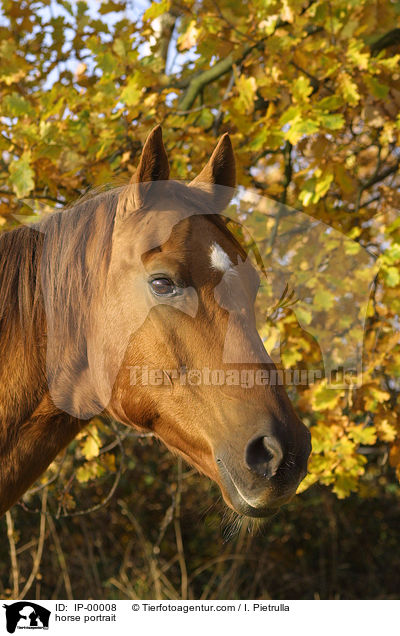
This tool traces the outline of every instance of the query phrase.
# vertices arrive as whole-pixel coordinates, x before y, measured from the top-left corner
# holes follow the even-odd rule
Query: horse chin
[[[246,517],[267,519],[275,515],[285,501],[273,502],[266,504],[258,505],[248,500],[240,491],[222,460],[218,458],[217,463],[219,470],[222,486],[221,490],[225,501],[229,507],[237,513]]]

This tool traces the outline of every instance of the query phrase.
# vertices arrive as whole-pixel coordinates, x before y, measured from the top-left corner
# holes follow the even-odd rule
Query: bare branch
[[[181,491],[182,461],[181,458],[178,458],[178,478],[174,514],[174,525],[179,564],[181,573],[181,598],[186,601],[188,597],[188,576],[183,544],[182,531],[181,532],[180,515]]]
[[[12,516],[10,511],[6,512],[7,533],[10,549],[11,570],[12,586],[13,590],[12,594],[13,598],[18,598],[19,592],[19,572],[18,561],[16,552],[16,548],[14,536],[14,529]]]
[[[67,595],[67,598],[71,600],[73,599],[72,587],[67,567],[66,561],[54,522],[51,516],[48,516],[48,522],[54,545],[56,550],[59,563],[63,576],[65,590]]]
[[[400,28],[395,28],[388,32],[382,36],[370,46],[371,51],[373,55],[377,54],[382,50],[391,46],[396,45],[400,45]]]
[[[46,518],[47,496],[48,491],[47,488],[43,491],[42,499],[41,514],[40,524],[38,545],[36,553],[34,558],[31,572],[20,595],[16,598],[23,599],[31,587],[38,573],[42,557],[45,538],[46,522]]]

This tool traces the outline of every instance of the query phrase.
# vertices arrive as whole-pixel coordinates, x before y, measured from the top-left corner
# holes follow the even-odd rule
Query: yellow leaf
[[[292,92],[294,100],[298,102],[308,101],[309,95],[312,93],[313,89],[308,78],[304,76],[299,76],[294,83],[292,88]]]
[[[396,439],[397,435],[397,429],[386,419],[384,419],[376,422],[376,428],[379,434],[379,438],[386,442],[392,442]]]
[[[288,349],[284,351],[282,351],[281,356],[282,362],[285,367],[293,367],[296,363],[302,359],[302,353],[294,349],[292,350]]]
[[[121,100],[129,106],[139,104],[141,99],[143,89],[137,85],[137,82],[135,76],[129,80],[127,84],[121,93]]]
[[[326,384],[326,380],[323,380],[318,386],[313,395],[312,400],[312,405],[314,409],[318,411],[323,410],[336,408],[340,399],[344,395],[344,391],[339,389],[332,388],[328,388]]]
[[[30,164],[30,153],[26,152],[16,161],[11,164],[9,170],[10,175],[9,179],[17,196],[21,198],[25,196],[31,192],[35,185],[34,178],[34,173]]]
[[[354,425],[349,428],[348,434],[350,438],[354,440],[358,444],[374,444],[377,438],[376,434],[376,430],[374,426],[365,427],[363,423],[359,425]]]
[[[98,455],[99,449],[99,445],[97,441],[90,434],[85,441],[82,447],[82,453],[88,460],[92,459]]]
[[[356,66],[361,70],[365,70],[368,68],[368,64],[370,56],[368,51],[361,53],[361,50],[365,45],[363,41],[352,40],[348,48],[346,55],[349,60]]]
[[[359,102],[360,98],[357,85],[353,82],[349,74],[344,72],[339,75],[339,88],[342,95],[347,102],[351,105],[355,105]]]
[[[83,456],[87,459],[90,460],[98,456],[101,445],[101,443],[96,424],[92,422],[92,423],[84,432],[86,438],[81,448]]]
[[[192,20],[189,25],[187,29],[178,39],[178,46],[179,50],[187,50],[195,46],[197,43],[199,31],[196,25],[196,21]]]
[[[338,476],[333,487],[333,490],[339,499],[342,499],[346,497],[353,491],[357,490],[358,481],[357,477],[352,476],[345,474]]]
[[[152,2],[149,8],[144,12],[143,17],[143,21],[153,20],[158,17],[164,13],[169,11],[171,3],[170,0],[162,0],[158,3]]]
[[[281,11],[281,17],[282,21],[290,23],[293,23],[294,17],[292,8],[289,5],[287,0],[283,0],[282,5],[283,5]]]
[[[328,310],[332,308],[335,302],[334,295],[329,291],[325,289],[318,289],[314,296],[313,303],[314,307],[318,310]]]
[[[236,85],[238,90],[239,96],[235,101],[236,106],[242,111],[248,114],[252,113],[254,109],[254,104],[255,96],[257,88],[257,84],[254,77],[247,77],[244,75],[240,75],[236,80]]]

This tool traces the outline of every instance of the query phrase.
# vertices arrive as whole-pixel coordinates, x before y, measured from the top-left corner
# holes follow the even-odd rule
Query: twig
[[[281,203],[285,206],[287,199],[287,191],[292,179],[293,168],[292,163],[292,150],[293,146],[288,140],[285,145],[284,152],[284,159],[285,165],[283,187],[284,187],[281,198]],[[278,216],[277,219],[276,231],[277,231],[279,222]],[[273,245],[275,238],[274,236],[271,246]],[[278,215],[279,217],[279,210]]]
[[[182,600],[187,600],[188,596],[188,577],[181,529],[180,520],[181,486],[182,464],[181,458],[178,458],[178,477],[176,497],[175,501],[174,520],[174,525],[178,555],[179,564],[181,573],[181,596]]]
[[[98,570],[94,553],[92,541],[91,541],[87,530],[87,526],[85,517],[81,517],[79,520],[83,533],[87,548],[87,553],[90,566],[92,573],[93,581],[95,586],[94,591],[96,597],[100,595],[102,586]]]
[[[68,599],[72,600],[73,598],[71,583],[67,567],[66,561],[56,529],[53,519],[49,515],[48,520],[49,528],[51,533],[54,545],[56,550],[59,563],[63,576],[65,590],[67,595]]]
[[[161,574],[157,567],[157,564],[148,540],[147,540],[140,524],[136,518],[127,507],[124,501],[120,500],[116,503],[120,505],[123,512],[131,522],[142,545],[144,554],[148,562],[150,572],[152,576],[155,592],[155,599],[162,599],[160,584]]]
[[[389,176],[397,172],[400,166],[400,159],[398,159],[394,165],[388,167],[380,172],[376,170],[374,174],[364,183],[360,185],[357,195],[357,199],[354,212],[358,212],[359,208],[361,204],[361,197],[364,191],[368,189],[377,183],[381,182]],[[379,164],[378,169],[379,171]]]
[[[44,483],[39,485],[39,486],[29,489],[25,494],[27,496],[31,495],[38,492],[42,490],[57,480],[60,475],[61,471],[67,455],[67,451],[65,451],[60,461],[60,463],[57,471],[55,475],[54,476]]]
[[[12,578],[13,598],[18,598],[19,592],[19,571],[18,562],[14,537],[14,529],[12,516],[10,511],[6,512],[7,533],[10,549],[11,571]]]
[[[64,205],[66,204],[66,200],[61,200],[51,196],[35,194],[33,192],[33,195],[29,197],[32,199],[41,200],[47,200]],[[19,200],[15,193],[16,192],[5,190],[0,189],[0,195],[2,195],[17,198],[15,199]]]
[[[40,565],[42,556],[45,538],[46,521],[46,517],[47,497],[48,492],[47,487],[43,492],[42,499],[41,514],[39,536],[38,545],[36,553],[33,562],[32,570],[30,576],[29,576],[21,593],[18,597],[18,599],[23,599],[31,587],[34,581],[39,570]]]
[[[323,82],[325,90],[327,90],[332,94],[336,93],[332,88],[325,84],[328,79],[320,80],[292,60],[290,63],[293,66],[298,70],[304,74],[310,79],[311,85],[313,89],[313,94],[317,91]]]

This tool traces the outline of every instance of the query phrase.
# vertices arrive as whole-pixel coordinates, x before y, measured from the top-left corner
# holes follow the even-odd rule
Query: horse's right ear
[[[144,145],[138,166],[130,181],[130,188],[133,198],[133,209],[140,209],[145,203],[146,197],[151,188],[152,182],[169,179],[169,164],[162,138],[162,130],[160,125],[157,125],[149,134]]]
[[[197,177],[188,185],[192,187],[198,187],[210,193],[212,206],[216,213],[221,213],[229,203],[234,193],[234,189],[236,184],[236,171],[234,154],[229,134],[225,133],[220,139],[209,160]]]

